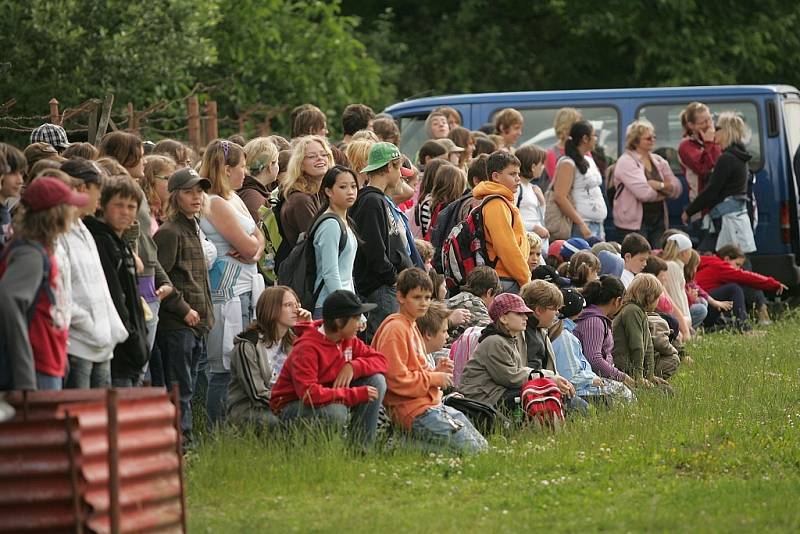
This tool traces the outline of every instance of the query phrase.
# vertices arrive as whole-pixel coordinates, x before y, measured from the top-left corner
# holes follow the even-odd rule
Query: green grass
[[[654,392],[640,392],[638,403],[569,422],[561,433],[554,435],[525,430],[506,436],[491,436],[492,451],[476,457],[462,458],[398,450],[361,457],[351,454],[338,439],[293,439],[288,443],[256,437],[225,435],[205,440],[187,463],[189,522],[191,532],[380,531],[449,532],[551,530],[562,532],[597,531],[797,532],[800,528],[800,418],[800,317],[790,317],[771,327],[761,338],[723,334],[708,335],[690,347],[695,366],[682,368],[674,379],[675,397],[666,397]]]

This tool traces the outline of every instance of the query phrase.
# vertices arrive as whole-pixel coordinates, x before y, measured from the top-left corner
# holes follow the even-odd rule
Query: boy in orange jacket
[[[374,349],[386,355],[388,366],[386,373],[387,391],[384,402],[390,413],[394,422],[427,448],[437,449],[448,448],[456,452],[473,453],[485,450],[488,446],[486,440],[474,427],[467,417],[457,410],[443,405],[441,388],[452,386],[453,374],[452,360],[442,359],[434,369],[427,363],[425,345],[416,324],[416,319],[425,315],[431,302],[432,284],[427,274],[419,268],[411,268],[402,272],[397,280],[397,298],[399,305],[399,313],[392,314],[383,322],[373,338],[372,345]]]
[[[343,430],[351,413],[350,438],[364,447],[372,446],[376,437],[378,415],[386,390],[386,358],[356,337],[362,315],[375,308],[375,304],[363,304],[355,294],[346,290],[337,290],[330,294],[323,303],[323,320],[296,326],[299,334],[271,392],[270,409],[286,423],[299,419],[314,419]]]
[[[479,202],[490,196],[498,197],[486,203],[483,209],[484,232],[489,259],[495,262],[494,267],[500,278],[503,292],[519,293],[520,288],[531,280],[531,271],[528,265],[529,246],[521,215],[514,202],[514,195],[520,184],[520,160],[513,155],[503,151],[496,151],[490,155],[487,161],[487,173],[490,180],[479,183],[473,191],[473,197]]]

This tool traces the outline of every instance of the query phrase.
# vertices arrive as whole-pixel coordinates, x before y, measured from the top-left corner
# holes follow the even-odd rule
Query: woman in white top
[[[328,217],[320,223],[314,233],[313,240],[317,273],[314,287],[320,290],[314,306],[314,319],[322,319],[322,306],[327,296],[334,291],[344,289],[355,292],[353,277],[353,267],[358,246],[357,237],[353,230],[347,213],[356,200],[358,191],[358,182],[354,171],[341,165],[336,165],[327,171],[322,180],[320,190],[324,196],[323,204],[314,222],[323,217]],[[344,249],[340,250],[340,244],[343,224],[347,235]]]
[[[543,248],[547,249],[549,245],[549,233],[545,226],[545,202],[543,190],[536,183],[543,174],[547,153],[543,148],[535,145],[526,145],[517,150],[515,154],[520,161],[520,184],[515,194],[515,201],[523,221],[525,231],[534,233],[541,238]]]
[[[572,236],[587,239],[592,236],[604,239],[604,222],[607,215],[607,209],[601,188],[602,176],[590,154],[596,144],[597,136],[591,123],[582,119],[571,126],[569,136],[565,142],[565,155],[558,160],[553,187],[555,202],[561,210],[572,222]]]
[[[207,417],[210,429],[224,417],[230,372],[230,361],[228,356],[233,347],[234,339],[253,319],[252,306],[263,289],[263,279],[258,275],[256,263],[264,248],[264,237],[258,229],[245,204],[234,191],[242,186],[246,170],[246,157],[242,147],[226,140],[214,140],[206,147],[199,173],[211,181],[209,210],[207,216],[201,219],[200,226],[217,251],[217,259],[210,270],[209,275],[214,316],[214,322],[207,341],[208,367]]]

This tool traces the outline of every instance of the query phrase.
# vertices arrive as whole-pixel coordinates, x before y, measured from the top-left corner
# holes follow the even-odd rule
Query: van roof
[[[703,86],[689,87],[666,87],[644,88],[576,90],[504,92],[446,95],[408,100],[389,106],[384,112],[395,114],[405,111],[424,111],[439,106],[448,105],[492,103],[512,103],[562,100],[566,101],[626,98],[681,97],[685,96],[702,100],[703,96],[728,96],[760,94],[793,93],[800,92],[793,85],[770,85]]]

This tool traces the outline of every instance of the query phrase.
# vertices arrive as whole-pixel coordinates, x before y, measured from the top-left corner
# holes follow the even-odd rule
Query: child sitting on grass
[[[634,398],[632,392],[621,382],[598,376],[593,370],[583,353],[581,342],[573,333],[576,325],[575,320],[584,309],[585,301],[581,293],[573,288],[562,288],[564,303],[558,312],[561,319],[551,330],[552,343],[555,356],[555,363],[561,375],[572,383],[576,390],[577,395],[589,401],[600,401],[608,404],[614,398],[631,402]]]
[[[646,312],[654,311],[663,290],[661,282],[652,274],[642,273],[634,278],[624,296],[622,308],[613,321],[612,326],[614,342],[614,365],[633,378],[639,386],[651,387],[655,384],[665,385],[666,381],[655,375],[653,344]]]
[[[526,306],[522,298],[513,294],[506,293],[497,297],[490,307],[490,315],[493,322],[483,330],[479,343],[472,357],[467,363],[460,381],[459,390],[466,397],[510,411],[517,409],[522,387],[525,383],[541,373],[526,364],[526,347],[524,333],[527,326],[527,315],[533,311]]]
[[[435,252],[434,246],[428,241],[424,239],[418,238],[414,240],[414,242],[421,259],[424,265],[424,270],[429,273],[432,268],[432,262]]]
[[[400,311],[387,317],[377,331],[372,342],[374,349],[386,355],[388,366],[386,374],[387,393],[384,401],[395,424],[404,429],[412,439],[427,449],[448,449],[463,453],[475,453],[485,450],[488,446],[486,440],[475,428],[466,416],[457,410],[443,405],[441,388],[453,386],[452,361],[442,358],[434,369],[427,363],[425,345],[415,322],[427,312],[431,302],[432,284],[427,274],[419,268],[410,268],[401,273],[397,281],[397,298]]]
[[[443,303],[436,301],[432,301],[425,315],[416,319],[416,324],[424,343],[426,355],[426,359],[431,368],[435,368],[441,358],[449,358],[449,349],[445,348],[448,341],[448,320],[452,313]]]
[[[566,272],[566,277],[570,278],[573,286],[578,289],[582,289],[587,284],[598,279],[598,276],[601,268],[601,264],[597,256],[589,250],[583,250],[571,255]]]
[[[383,374],[386,370],[386,360],[383,355],[363,343],[356,335],[361,323],[361,316],[375,308],[375,304],[363,304],[355,294],[346,290],[336,290],[327,297],[322,307],[323,320],[297,325],[298,336],[271,392],[270,409],[285,423],[292,423],[298,420],[309,420],[332,426],[342,432],[347,425],[350,414],[349,440],[362,447],[369,447],[375,443],[379,411],[386,389],[386,382]]]
[[[544,244],[542,238],[534,232],[527,232],[526,236],[529,244],[530,250],[528,258],[528,265],[531,271],[535,270],[539,266],[544,264],[542,257],[542,252]]]

